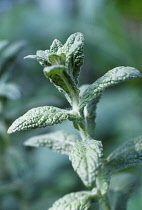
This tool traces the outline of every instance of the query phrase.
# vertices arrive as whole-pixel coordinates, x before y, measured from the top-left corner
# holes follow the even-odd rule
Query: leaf
[[[18,131],[26,130],[30,128],[38,128],[43,127],[50,126],[54,124],[58,124],[62,122],[67,119],[69,119],[74,116],[68,111],[66,111],[62,109],[50,106],[42,106],[44,107],[40,107],[34,108],[30,110],[25,114],[19,118],[15,120],[8,130],[8,133],[12,133]]]
[[[88,87],[82,96],[80,102],[80,109],[83,109],[88,102],[94,99],[98,100],[102,92],[103,91],[108,87],[109,87],[113,86],[121,82],[131,79],[135,78],[139,78],[142,77],[141,73],[136,69],[132,67],[128,67],[120,66],[122,67],[117,67],[109,71],[103,76],[93,83],[93,84]]]
[[[21,93],[18,86],[16,84],[8,83],[0,83],[0,97],[3,97],[14,100],[19,98],[21,97]]]
[[[65,67],[61,65],[55,65],[53,66],[44,68],[44,72],[45,76],[49,78],[51,82],[53,82],[56,87],[57,87],[60,92],[64,93],[70,104],[72,104],[75,99],[76,101],[76,94],[78,94],[78,91],[73,81],[70,76],[70,74],[69,76],[66,70],[66,67]]]
[[[98,173],[98,169],[100,165],[101,161],[102,153],[102,145],[100,141],[93,140],[89,140],[89,141],[77,143],[71,152],[70,156],[69,157],[72,162],[72,165],[74,169],[78,174],[82,180],[84,184],[88,187],[92,187],[95,181],[96,177]]]
[[[61,42],[59,40],[55,39],[52,43],[51,47],[50,45],[50,50],[48,50],[52,53],[57,53],[57,52],[59,49],[60,48],[63,46]]]
[[[142,162],[142,136],[136,138],[126,142],[119,147],[111,153],[107,159],[104,167],[104,171],[110,175],[113,173],[121,170],[138,164]]]
[[[67,40],[65,44],[57,51],[57,54],[64,53],[66,56],[66,66],[68,70],[69,74],[71,74],[74,78],[75,82],[78,83],[78,78],[80,70],[80,66],[83,64],[84,56],[83,52],[84,44],[84,38],[82,33],[78,32],[73,34],[67,39]]]
[[[91,205],[91,192],[87,191],[83,191],[81,192],[71,193],[66,195],[55,202],[51,208],[48,209],[50,210],[88,210]]]
[[[47,147],[51,149],[56,152],[58,152],[64,154],[69,154],[71,151],[73,147],[76,143],[80,141],[77,136],[71,134],[64,131],[59,131],[51,133],[32,137],[25,142],[24,144],[25,146],[42,147]]]

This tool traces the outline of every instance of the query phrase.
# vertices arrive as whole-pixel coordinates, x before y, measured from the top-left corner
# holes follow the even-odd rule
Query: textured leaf
[[[83,52],[84,42],[84,38],[82,34],[83,33],[78,32],[73,34],[67,39],[67,40],[65,44],[56,52],[58,53],[56,54],[65,53],[66,57],[66,66],[68,70],[68,71],[74,78],[76,83],[78,83],[78,78],[80,70],[80,66],[83,64],[84,56]]]
[[[42,107],[34,108],[30,110],[25,114],[13,122],[13,123],[8,130],[8,133],[12,133],[17,131],[26,130],[30,128],[38,128],[43,127],[50,126],[54,124],[58,124],[71,117],[71,115],[69,111],[62,110],[62,109],[50,106],[44,106]]]
[[[93,140],[89,140],[89,141],[77,143],[71,152],[70,157],[69,155],[71,162],[72,160],[72,165],[74,169],[78,174],[82,180],[84,184],[88,187],[92,187],[93,183],[94,184],[96,177],[98,173],[98,168],[100,165],[102,154],[102,145],[100,141]]]
[[[75,85],[71,78],[68,74],[66,70],[66,67],[59,65],[61,66],[57,66],[55,65],[53,66],[44,68],[44,72],[45,76],[49,78],[51,82],[53,82],[55,86],[59,89],[59,91],[64,93],[70,104],[74,101],[75,95],[76,95],[78,90],[77,90]]]
[[[111,175],[112,173],[132,166],[137,165],[137,164],[142,162],[142,136],[136,138],[126,142],[119,147],[111,153],[107,159],[104,170]]]
[[[81,192],[71,193],[66,195],[55,202],[51,208],[48,209],[50,210],[88,210],[89,206],[90,208],[91,202],[91,192],[87,191],[83,191]]]
[[[18,86],[14,84],[10,83],[0,83],[0,96],[3,97],[10,99],[14,99],[13,100],[17,99],[21,97],[21,94]]]
[[[60,48],[63,46],[61,42],[59,40],[55,39],[52,43],[51,47],[50,45],[50,50],[48,50],[52,53],[57,53],[57,52],[59,49]]]
[[[132,67],[128,67],[120,66],[122,67],[117,67],[109,71],[103,76],[100,78],[86,89],[86,90],[82,96],[80,102],[80,109],[81,109],[90,101],[94,99],[98,100],[102,92],[103,91],[108,87],[114,86],[115,85],[119,83],[130,79],[142,77],[141,73],[136,69]]]
[[[71,151],[73,147],[76,143],[80,141],[77,136],[71,134],[64,131],[59,131],[51,133],[32,137],[25,142],[24,144],[25,146],[42,147],[47,147],[57,152],[64,154],[69,154]]]

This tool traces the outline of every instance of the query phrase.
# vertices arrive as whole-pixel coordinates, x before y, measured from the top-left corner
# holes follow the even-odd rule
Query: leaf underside
[[[48,209],[50,210],[88,210],[91,204],[91,201],[90,196],[91,192],[87,191],[83,191],[81,192],[71,193],[66,195],[55,202],[51,208]]]
[[[68,75],[66,67],[59,65],[55,65],[53,66],[44,68],[44,72],[45,76],[49,78],[52,83],[53,81],[53,84],[57,87],[59,91],[64,93],[70,104],[72,103],[72,98],[73,100],[74,94],[79,90],[77,90],[75,85],[69,74]]]
[[[71,152],[70,156],[69,157],[72,162],[72,165],[74,169],[78,174],[82,180],[84,184],[88,187],[92,187],[92,186],[95,182],[96,177],[98,173],[98,169],[101,163],[102,151],[102,145],[100,141],[93,140],[89,140],[89,141],[77,143]]]
[[[25,114],[19,118],[15,120],[8,130],[8,133],[12,133],[17,131],[26,130],[30,128],[38,128],[43,127],[50,126],[54,124],[58,124],[62,122],[67,119],[69,119],[70,115],[68,111],[62,110],[62,109],[50,106],[44,106],[42,107],[34,108],[30,110]]]
[[[142,162],[142,136],[136,138],[126,142],[119,147],[111,153],[107,159],[107,161],[104,169],[111,175],[114,172],[116,172],[123,169],[136,165]]]
[[[52,133],[40,135],[32,137],[25,142],[24,144],[25,146],[40,147],[47,147],[51,149],[56,152],[58,152],[62,154],[69,154],[71,151],[74,145],[80,141],[80,139],[76,136],[72,134],[68,133],[64,131],[57,131]]]

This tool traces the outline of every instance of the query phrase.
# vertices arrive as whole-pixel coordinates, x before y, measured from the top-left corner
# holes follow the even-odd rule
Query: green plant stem
[[[104,197],[106,198],[101,200],[101,204],[104,210],[111,210],[107,196]]]

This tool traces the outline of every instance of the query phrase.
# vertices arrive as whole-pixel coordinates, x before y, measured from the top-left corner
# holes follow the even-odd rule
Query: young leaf
[[[74,78],[75,82],[78,83],[78,78],[80,70],[81,65],[83,64],[84,56],[83,52],[84,42],[84,38],[82,34],[83,33],[78,32],[73,34],[67,39],[67,40],[65,44],[57,51],[57,54],[65,53],[66,57],[66,66],[68,70],[69,74],[71,74]]]
[[[25,142],[24,144],[25,146],[42,147],[47,147],[51,149],[56,152],[58,152],[62,154],[69,154],[71,151],[74,145],[80,141],[80,139],[76,136],[71,134],[64,131],[59,131],[51,133],[32,137]]]
[[[67,72],[67,70],[65,66],[59,65],[55,65],[53,66],[44,68],[44,72],[45,76],[49,78],[51,82],[53,82],[55,86],[59,89],[59,91],[64,93],[70,104],[72,104],[76,95],[77,93],[78,95],[78,91],[73,81],[70,76]]]
[[[110,175],[115,172],[132,166],[137,165],[137,164],[142,162],[142,136],[136,138],[126,142],[119,147],[111,153],[107,159],[104,167],[104,171],[108,172]]]
[[[92,187],[95,181],[96,177],[96,176],[98,173],[98,169],[100,165],[101,161],[102,153],[102,145],[100,141],[93,140],[89,140],[89,141],[77,143],[71,152],[70,156],[69,157],[72,162],[72,165],[74,169],[78,174],[82,180],[84,184],[88,187]]]
[[[52,53],[57,53],[57,52],[59,49],[60,48],[63,46],[61,42],[59,40],[55,39],[52,43],[51,47],[50,45],[50,50],[48,50]]]
[[[62,109],[50,106],[44,106],[42,107],[34,108],[30,110],[25,114],[19,118],[15,120],[8,130],[8,133],[12,133],[17,131],[26,130],[30,128],[38,128],[43,127],[50,126],[54,124],[58,124],[62,122],[67,119],[68,119],[72,116],[69,111],[66,111]]]
[[[136,69],[132,67],[128,67],[120,66],[122,67],[117,67],[107,72],[105,75],[98,79],[98,80],[88,87],[82,96],[80,102],[80,109],[81,109],[86,106],[86,104],[90,101],[94,99],[98,100],[102,92],[103,91],[108,87],[114,86],[115,85],[121,82],[135,78],[139,78],[142,77],[141,73]]]
[[[83,191],[81,192],[71,193],[66,195],[55,202],[51,208],[48,209],[50,210],[88,210],[91,205],[91,192],[87,191]]]

